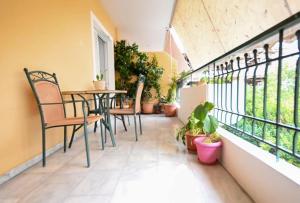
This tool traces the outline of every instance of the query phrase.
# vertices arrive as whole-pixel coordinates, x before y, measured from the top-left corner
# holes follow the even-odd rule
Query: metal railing
[[[192,78],[204,78],[208,82],[209,98],[215,105],[214,114],[219,121],[228,130],[254,144],[276,155],[277,159],[282,158],[300,167],[300,128],[299,117],[300,113],[299,104],[300,72],[300,12],[299,12],[243,44],[191,72]]]

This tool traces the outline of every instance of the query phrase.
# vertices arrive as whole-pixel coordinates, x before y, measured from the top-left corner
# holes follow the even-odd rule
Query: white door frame
[[[104,42],[105,40],[106,47],[105,45],[106,52],[105,56],[106,58],[105,65],[107,68],[105,72],[106,75],[105,75],[107,86],[110,89],[115,89],[115,79],[114,58],[114,48],[113,39],[109,32],[107,31],[103,25],[95,15],[92,11],[90,12],[91,18],[91,30],[92,38],[93,58],[93,79],[95,79],[97,74],[97,70],[99,65],[99,54],[95,54],[99,52],[99,48],[97,52],[97,37],[99,36]]]

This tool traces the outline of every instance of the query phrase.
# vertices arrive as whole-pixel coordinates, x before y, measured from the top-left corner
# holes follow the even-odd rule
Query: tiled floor
[[[144,133],[136,143],[134,140],[133,125],[129,126],[129,132],[124,132],[121,123],[118,124],[117,147],[113,148],[109,141],[104,151],[100,150],[98,139],[99,132],[90,135],[91,155],[92,167],[85,168],[86,160],[83,139],[79,139],[65,155],[61,150],[47,158],[47,167],[43,168],[40,163],[6,183],[0,186],[0,202],[73,202],[82,202],[86,203],[95,202],[104,203],[108,202],[119,203],[168,203],[201,202],[205,203],[212,202],[225,202],[236,203],[251,202],[249,198],[241,189],[233,179],[220,165],[206,166],[199,164],[195,155],[188,154],[183,146],[177,143],[174,138],[175,130],[180,124],[176,118],[168,118],[161,116],[143,116],[143,125]]]

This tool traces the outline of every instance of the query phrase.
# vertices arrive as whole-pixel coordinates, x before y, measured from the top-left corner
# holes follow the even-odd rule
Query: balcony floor
[[[124,132],[121,123],[118,123],[117,144],[116,148],[111,147],[109,140],[104,151],[100,150],[97,131],[96,136],[92,133],[90,134],[91,168],[85,168],[86,161],[83,138],[81,138],[74,142],[73,147],[65,154],[60,150],[47,158],[47,167],[43,168],[40,163],[27,170],[8,182],[0,186],[0,202],[85,202],[94,202],[139,203],[198,202],[227,202],[234,203],[253,202],[221,165],[207,166],[199,164],[195,155],[188,154],[182,145],[177,143],[174,138],[175,130],[181,123],[175,118],[168,118],[161,116],[142,116],[144,133],[138,142],[134,142],[133,125],[128,126],[129,132]]]

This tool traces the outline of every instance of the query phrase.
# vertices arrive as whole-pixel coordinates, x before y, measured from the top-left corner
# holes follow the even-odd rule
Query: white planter
[[[97,90],[105,90],[106,89],[106,85],[104,80],[96,80],[98,81],[93,81],[94,85],[94,88]]]

